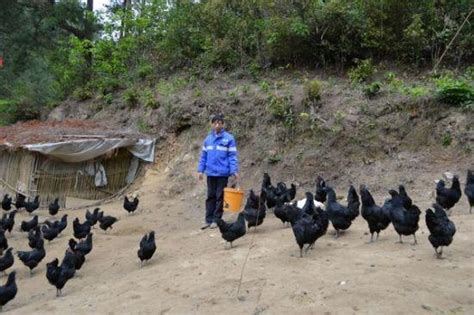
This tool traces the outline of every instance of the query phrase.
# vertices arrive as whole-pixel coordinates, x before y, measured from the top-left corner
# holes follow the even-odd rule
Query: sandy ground
[[[190,193],[172,197],[166,172],[150,169],[139,188],[141,199],[138,212],[130,216],[122,209],[121,200],[102,206],[106,213],[119,217],[119,222],[106,235],[102,230],[94,229],[94,248],[77,277],[68,282],[61,297],[55,298],[56,289],[47,282],[45,263],[57,257],[62,258],[72,231],[72,221],[77,215],[83,221],[85,210],[63,211],[69,214],[69,225],[63,236],[46,245],[47,256],[30,278],[28,270],[18,259],[12,269],[17,271],[18,295],[3,310],[13,314],[94,314],[246,314],[275,314],[288,313],[311,314],[474,314],[474,214],[469,215],[466,197],[454,208],[453,220],[458,230],[452,245],[444,250],[445,259],[437,260],[427,238],[427,229],[422,215],[417,246],[411,245],[412,239],[407,237],[404,244],[396,244],[398,237],[391,226],[382,233],[377,243],[365,244],[369,238],[365,221],[358,216],[351,229],[335,241],[332,229],[320,239],[306,257],[299,258],[299,251],[290,228],[286,228],[271,213],[257,231],[252,230],[244,237],[234,242],[235,248],[227,249],[217,230],[199,231],[202,222],[205,185],[195,186]],[[136,253],[142,234],[155,229],[157,236],[157,252],[151,261],[141,269]],[[16,225],[9,241],[15,250],[28,250],[26,233],[19,232],[19,225]],[[424,211],[432,202],[427,194],[411,196]],[[30,216],[24,212],[17,216],[17,224]],[[248,259],[244,270],[239,294],[239,280],[248,254]],[[41,219],[48,217],[46,210],[38,210]],[[227,219],[234,218],[235,214],[225,213]],[[376,201],[381,202],[384,196],[376,196]],[[298,197],[305,193],[299,190]]]

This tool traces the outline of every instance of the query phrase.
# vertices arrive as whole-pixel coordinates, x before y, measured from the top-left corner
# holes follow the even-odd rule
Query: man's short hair
[[[223,123],[224,123],[224,116],[221,114],[218,114],[214,115],[211,119],[211,123],[213,123],[217,121],[219,121]]]

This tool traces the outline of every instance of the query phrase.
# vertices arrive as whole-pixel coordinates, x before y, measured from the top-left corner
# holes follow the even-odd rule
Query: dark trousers
[[[206,211],[206,223],[210,224],[214,222],[223,215],[223,207],[224,189],[227,185],[228,181],[228,177],[224,176],[207,176],[207,188]]]

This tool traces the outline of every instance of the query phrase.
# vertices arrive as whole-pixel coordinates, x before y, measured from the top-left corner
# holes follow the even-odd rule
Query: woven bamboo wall
[[[13,195],[18,191],[28,195],[36,190],[34,186],[34,179],[32,175],[36,165],[36,155],[31,154],[25,150],[13,151],[2,150],[0,153],[0,192],[2,196],[6,193]]]
[[[59,198],[60,206],[65,208],[66,197],[72,197],[91,200],[99,200],[108,198],[127,185],[126,180],[132,156],[126,149],[119,149],[114,156],[102,158],[101,163],[105,169],[108,183],[103,187],[95,187],[94,176],[90,176],[83,171],[88,162],[76,163],[65,163],[49,159],[41,155],[22,150],[12,152],[0,151],[0,193],[7,193],[14,195],[14,190],[22,191],[29,196],[40,195],[41,207],[47,207],[55,198]]]

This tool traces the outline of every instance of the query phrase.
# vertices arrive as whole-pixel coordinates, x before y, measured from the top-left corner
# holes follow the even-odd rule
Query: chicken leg
[[[398,243],[403,244],[402,237],[400,233],[399,236],[399,241],[395,243]]]
[[[438,259],[442,259],[442,256],[443,248],[441,245],[440,250],[441,251],[437,252],[437,257]]]
[[[371,237],[369,243],[368,241],[369,245],[371,243],[373,243],[373,239],[374,233],[371,233]]]
[[[303,258],[303,247],[300,247],[300,258]]]
[[[413,245],[417,245],[417,243],[416,234],[414,233],[413,235],[414,239],[414,243],[411,244]]]

